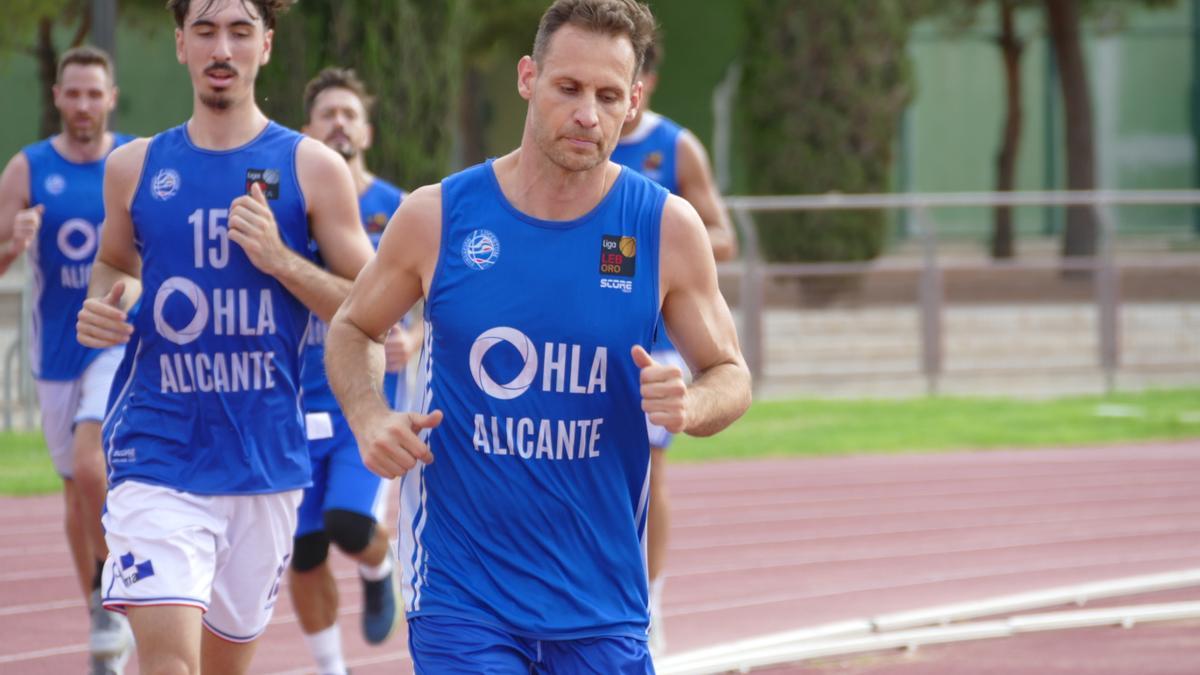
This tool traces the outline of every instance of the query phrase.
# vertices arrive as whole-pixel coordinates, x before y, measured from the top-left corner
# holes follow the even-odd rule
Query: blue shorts
[[[451,617],[422,615],[408,619],[409,647],[416,674],[474,675],[481,673],[500,675],[560,674],[631,675],[652,675],[655,671],[646,641],[626,636],[587,638],[568,640],[539,640],[520,637],[480,623]]]
[[[354,437],[344,417],[340,412],[322,413],[309,412],[306,416],[308,424],[308,442],[312,468],[312,485],[303,491],[303,499],[299,507],[296,537],[324,530],[324,512],[333,509],[344,510],[367,516],[377,521],[384,517],[387,487],[391,484],[367,469],[363,463]]]

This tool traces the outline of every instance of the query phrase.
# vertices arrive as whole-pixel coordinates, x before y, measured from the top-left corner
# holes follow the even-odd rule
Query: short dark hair
[[[537,63],[541,64],[552,36],[562,26],[571,25],[593,32],[616,36],[626,35],[632,44],[635,56],[634,77],[638,74],[643,66],[647,49],[653,42],[656,31],[655,19],[647,6],[638,0],[556,0],[542,16],[535,39],[532,56]]]
[[[640,72],[652,74],[657,73],[663,58],[664,52],[661,42],[661,36],[656,36],[655,40],[649,45],[645,53],[643,63]]]
[[[89,45],[81,45],[67,50],[60,56],[57,67],[56,81],[61,82],[63,73],[68,65],[99,65],[108,73],[110,83],[113,79],[113,68],[111,59],[107,52],[97,47]]]
[[[323,92],[329,89],[340,88],[349,90],[359,98],[363,105],[364,109],[369,116],[375,100],[368,92],[365,85],[358,77],[354,70],[349,68],[326,67],[307,83],[304,92],[304,107],[306,119],[310,119],[316,99]]]
[[[277,17],[287,11],[296,0],[241,0],[243,5],[253,5],[262,19],[266,28],[271,30],[275,27]],[[177,27],[183,28],[185,19],[192,4],[192,0],[167,0],[166,7],[174,13]],[[202,13],[212,6],[216,0],[204,0],[204,5],[198,12]]]

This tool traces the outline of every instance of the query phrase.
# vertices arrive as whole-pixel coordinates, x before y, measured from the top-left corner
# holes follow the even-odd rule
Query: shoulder
[[[378,254],[382,258],[396,259],[415,264],[434,258],[440,245],[442,218],[442,188],[440,183],[421,187],[405,196],[385,230]],[[392,240],[403,243],[398,245],[388,244]]]
[[[105,174],[115,180],[132,180],[139,176],[145,161],[152,138],[134,138],[112,150],[105,163]]]
[[[661,249],[684,252],[696,246],[708,251],[707,233],[703,222],[694,207],[682,197],[670,193],[664,205],[660,232]]]
[[[5,183],[16,180],[27,181],[30,174],[30,167],[29,158],[23,149],[12,156],[3,170],[2,179]]]
[[[320,142],[308,137],[302,137],[299,142],[296,149],[295,165],[296,173],[301,189],[310,205],[316,200],[323,199],[324,194],[336,194],[340,190],[356,196],[352,177],[344,159],[331,149]]]

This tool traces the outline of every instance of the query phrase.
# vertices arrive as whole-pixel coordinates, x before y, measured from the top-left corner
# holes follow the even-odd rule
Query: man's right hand
[[[120,306],[121,297],[125,289],[125,283],[119,280],[106,295],[99,298],[90,298],[85,301],[77,317],[77,339],[80,344],[94,348],[105,348],[128,343],[133,332],[133,327],[128,321],[128,315]]]
[[[402,476],[419,462],[432,463],[434,459],[429,447],[418,435],[421,430],[436,428],[444,417],[439,409],[427,414],[389,412],[365,423],[360,433],[356,430],[360,452],[365,466],[374,473],[385,478],[396,478]]]
[[[40,227],[45,209],[44,205],[39,204],[30,208],[22,209],[15,214],[12,238],[8,242],[9,251],[14,258],[24,253],[32,243]]]

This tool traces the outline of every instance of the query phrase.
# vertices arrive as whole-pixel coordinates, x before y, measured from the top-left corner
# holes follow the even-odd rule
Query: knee
[[[325,532],[317,531],[297,537],[294,541],[291,563],[292,569],[297,572],[308,572],[318,567],[325,562],[328,554],[329,540]]]
[[[359,553],[366,549],[375,533],[376,521],[371,517],[349,511],[337,509],[332,509],[324,513],[325,532],[331,542],[335,543],[343,552],[352,555]]]

